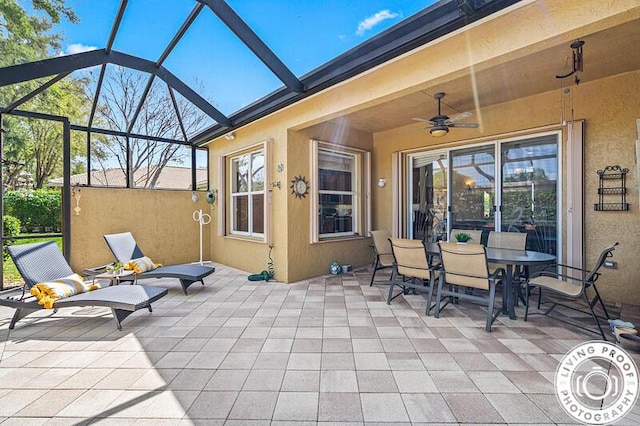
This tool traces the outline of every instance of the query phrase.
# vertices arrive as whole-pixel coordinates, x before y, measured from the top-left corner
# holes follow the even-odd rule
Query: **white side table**
[[[106,279],[110,280],[110,286],[115,285],[119,285],[123,277],[128,277],[135,274],[132,270],[124,270],[121,272],[107,272],[103,273],[93,276],[93,279]],[[136,283],[135,276],[132,284]]]

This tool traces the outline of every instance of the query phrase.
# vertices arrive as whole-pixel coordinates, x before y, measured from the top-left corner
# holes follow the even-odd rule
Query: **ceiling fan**
[[[454,123],[457,121],[472,116],[472,112],[466,112],[450,117],[441,113],[441,106],[442,98],[444,98],[445,94],[444,92],[439,92],[434,94],[434,98],[438,100],[438,115],[435,116],[428,120],[421,118],[412,118],[414,120],[431,124],[430,130],[430,134],[435,137],[440,137],[445,135],[449,132],[449,128],[478,128],[478,123]]]

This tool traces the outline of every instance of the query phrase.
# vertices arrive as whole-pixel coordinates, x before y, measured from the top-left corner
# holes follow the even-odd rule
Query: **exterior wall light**
[[[381,189],[382,188],[386,186],[386,179],[384,178],[380,178],[378,181],[378,185]]]

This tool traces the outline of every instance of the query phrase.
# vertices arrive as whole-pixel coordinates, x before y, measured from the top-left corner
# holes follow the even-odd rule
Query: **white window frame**
[[[225,208],[225,217],[229,218],[228,223],[228,232],[231,237],[245,237],[262,242],[265,242],[269,236],[269,198],[271,193],[267,186],[270,181],[270,146],[269,141],[265,141],[256,145],[229,153],[221,158],[221,163],[226,166],[228,161],[228,173],[221,173],[225,178],[224,187],[229,191],[228,208]],[[233,189],[234,174],[233,165],[234,160],[245,155],[253,156],[258,153],[262,153],[264,160],[264,188],[260,191],[256,191],[252,190],[251,182],[248,182],[248,191],[244,192],[234,192]],[[234,198],[241,196],[248,196],[248,206],[249,232],[234,230],[235,225],[234,221],[235,217],[233,213]],[[253,195],[258,195],[263,194],[263,226],[264,232],[253,232]],[[249,166],[249,174],[251,174],[251,160]],[[226,229],[226,222],[222,228]]]
[[[311,171],[311,207],[310,234],[312,243],[362,237],[369,234],[371,221],[369,216],[371,211],[370,202],[370,153],[362,150],[315,140],[311,140],[311,157],[310,161]],[[319,229],[320,194],[339,195],[352,195],[352,231],[346,232],[320,234]],[[354,161],[352,173],[352,191],[319,190],[319,160],[321,151],[340,156],[351,156]]]

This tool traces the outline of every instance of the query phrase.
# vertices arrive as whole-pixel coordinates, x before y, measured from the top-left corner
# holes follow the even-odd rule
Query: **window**
[[[253,151],[230,157],[230,234],[264,237],[265,219],[264,211],[265,199],[265,149],[261,148]]]
[[[317,217],[312,220],[313,227],[312,241],[316,242],[323,239],[364,235],[365,221],[364,208],[369,181],[364,179],[365,169],[368,174],[368,154],[358,150],[341,147],[313,141],[314,169],[314,207],[312,211],[317,212]]]

